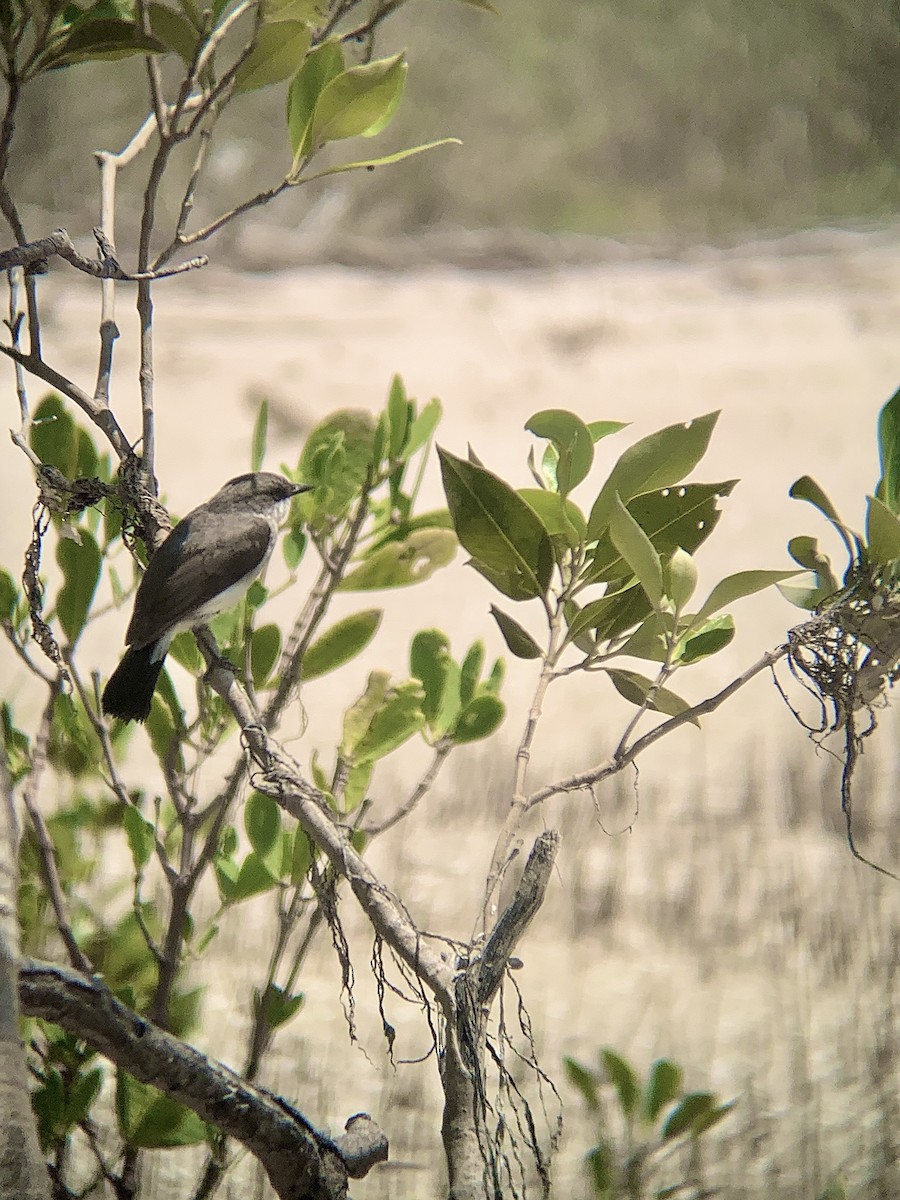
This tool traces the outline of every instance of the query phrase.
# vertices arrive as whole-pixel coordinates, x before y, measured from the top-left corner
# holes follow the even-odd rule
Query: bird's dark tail
[[[108,681],[102,696],[102,707],[105,714],[127,721],[145,721],[149,714],[156,684],[164,663],[165,655],[161,655],[158,661],[153,661],[153,654],[157,647],[155,642],[148,646],[127,649],[120,663]]]

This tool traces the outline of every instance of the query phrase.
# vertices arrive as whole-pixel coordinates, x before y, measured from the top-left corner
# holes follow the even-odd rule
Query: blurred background
[[[480,229],[634,239],[666,248],[687,240],[718,240],[835,222],[879,222],[892,217],[900,192],[900,8],[895,0],[799,0],[789,5],[747,3],[743,0],[565,0],[507,0],[496,13],[449,0],[416,0],[380,26],[378,53],[409,49],[409,84],[397,118],[378,142],[377,154],[442,136],[459,136],[464,147],[447,147],[375,173],[357,173],[292,193],[250,220],[306,232],[293,255],[340,257],[353,239]],[[94,222],[96,185],[89,149],[119,149],[146,111],[144,66],[131,58],[116,65],[112,91],[107,71],[100,110],[93,66],[49,73],[33,88],[16,144],[14,180],[27,203],[73,223],[73,206],[89,226]],[[196,215],[202,221],[244,196],[245,180],[276,183],[289,161],[282,87],[243,96],[230,110]],[[122,186],[137,197],[148,165],[140,162],[122,178]],[[234,253],[238,230],[225,235]]]

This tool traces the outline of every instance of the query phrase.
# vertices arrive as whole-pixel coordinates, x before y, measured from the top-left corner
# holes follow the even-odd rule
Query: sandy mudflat
[[[247,465],[252,392],[268,394],[273,408],[270,467],[295,460],[305,431],[338,406],[379,407],[395,370],[421,401],[439,395],[446,409],[439,440],[458,454],[470,441],[485,464],[524,486],[528,415],[545,407],[569,407],[586,418],[631,420],[634,428],[602,444],[598,457],[609,464],[634,435],[721,407],[723,415],[698,480],[743,478],[703,556],[702,589],[730,570],[787,566],[786,540],[798,533],[827,534],[814,511],[787,498],[788,486],[804,472],[818,478],[851,524],[863,522],[864,497],[878,478],[874,428],[878,411],[900,380],[900,242],[844,234],[808,253],[781,253],[763,246],[725,255],[701,251],[678,262],[636,262],[511,273],[432,268],[400,274],[318,267],[281,275],[232,275],[212,269],[160,285],[157,294],[156,359],[159,478],[174,511],[183,512]],[[720,915],[743,867],[802,895],[798,862],[819,882],[845,865],[846,850],[838,841],[798,846],[776,865],[751,833],[721,857],[697,829],[676,855],[672,816],[690,811],[692,794],[705,787],[709,808],[727,814],[746,784],[741,748],[767,742],[763,778],[778,779],[778,744],[800,741],[770,683],[760,678],[732,708],[654,752],[643,779],[655,798],[622,852],[586,821],[583,845],[568,848],[546,925],[532,932],[526,972],[540,1040],[552,1056],[609,1042],[641,1058],[664,1052],[703,1064],[718,1055],[713,1087],[732,1088],[777,1039],[772,1030],[783,1017],[785,1047],[801,1021],[793,1002],[807,988],[802,945],[791,943],[770,977],[752,961],[719,980],[707,957],[702,968],[631,922],[616,928],[613,947],[581,949],[576,986],[549,993],[543,984],[572,967],[564,944],[573,917],[565,890],[577,876],[587,888],[629,866],[620,881],[639,912],[658,882],[665,897],[681,893],[686,921],[697,915],[688,899],[692,867],[725,890],[698,900]],[[421,588],[395,596],[342,597],[339,612],[383,602],[388,609],[382,638],[342,688],[312,684],[305,696],[311,729],[292,749],[300,757],[333,739],[342,701],[377,662],[402,676],[410,629],[438,623],[451,633],[457,654],[480,635],[494,654],[503,648],[486,610],[495,597],[461,562]],[[490,842],[488,831],[450,853],[429,844],[427,817],[417,817],[421,856],[404,838],[376,847],[376,861],[430,927],[465,932]],[[301,1098],[332,1123],[361,1107],[381,1108],[378,1089],[393,1078],[345,1048],[339,1024],[324,1050],[313,1035],[318,1014],[338,1011],[332,970],[309,984],[309,1012],[296,1033],[316,1062]],[[604,683],[593,680],[552,696],[535,757],[536,778],[583,767],[609,751],[626,711]],[[53,364],[91,390],[96,363],[98,297],[82,278],[56,270],[46,282],[45,354]],[[698,699],[779,641],[800,615],[775,594],[735,607],[740,635],[728,652],[684,676],[684,693]],[[0,543],[4,564],[14,563],[26,539],[31,505],[29,471],[10,446],[0,484],[4,514]],[[139,433],[134,315],[122,288],[114,402],[130,435]],[[118,651],[127,615],[110,612],[85,644],[98,670],[109,672]],[[742,879],[740,933],[714,923],[729,946],[744,937],[772,896]],[[519,663],[510,668],[508,746],[522,724],[533,669]],[[831,1029],[847,1016],[838,995],[804,1019],[807,1036]],[[421,1173],[410,1173],[409,1184],[362,1185],[360,1195],[424,1196]],[[777,1052],[766,1064],[774,1106],[790,1093]],[[209,1003],[232,1021],[232,989],[220,982]],[[13,692],[21,686],[21,671],[2,647],[0,663]],[[350,1083],[324,1077],[351,1054]],[[425,503],[440,501],[433,468],[427,481]],[[292,1077],[288,1052],[277,1067],[287,1087]],[[9,377],[8,424],[14,422],[16,398]]]

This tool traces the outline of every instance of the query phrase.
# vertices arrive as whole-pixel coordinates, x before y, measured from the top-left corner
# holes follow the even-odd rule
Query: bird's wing
[[[222,515],[206,513],[202,508],[191,513],[178,524],[151,558],[138,588],[133,613],[126,637],[126,643],[137,648],[154,642],[228,588],[257,573],[266,561],[274,539],[272,525],[264,518],[256,514]]]

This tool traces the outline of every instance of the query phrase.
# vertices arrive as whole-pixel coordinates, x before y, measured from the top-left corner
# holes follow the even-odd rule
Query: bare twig
[[[16,266],[32,268],[54,256],[61,257],[78,270],[95,278],[140,283],[166,278],[205,266],[209,260],[204,256],[199,256],[174,267],[160,270],[142,270],[130,273],[124,270],[113,255],[105,254],[99,259],[91,259],[78,252],[66,231],[60,229],[54,231],[47,237],[12,248],[0,252],[0,270],[8,270]],[[95,235],[101,248],[111,249],[111,244],[102,230],[95,230]]]
[[[359,828],[369,837],[377,836],[392,828],[410,814],[433,787],[442,766],[455,744],[451,738],[447,737],[440,740],[435,747],[431,763],[407,799],[392,813],[379,821],[364,822]]]

